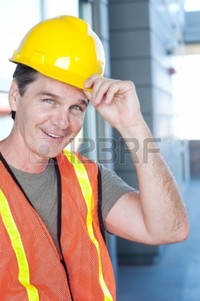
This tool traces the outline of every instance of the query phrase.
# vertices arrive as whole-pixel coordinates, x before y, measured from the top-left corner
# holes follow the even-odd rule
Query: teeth
[[[45,132],[47,135],[53,138],[61,138],[61,136],[57,135],[51,133]]]

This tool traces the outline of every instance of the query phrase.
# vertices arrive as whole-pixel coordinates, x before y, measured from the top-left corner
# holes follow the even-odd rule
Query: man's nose
[[[56,111],[52,119],[52,123],[60,129],[63,130],[67,129],[69,126],[69,114],[68,110],[67,110],[60,108],[60,109]]]

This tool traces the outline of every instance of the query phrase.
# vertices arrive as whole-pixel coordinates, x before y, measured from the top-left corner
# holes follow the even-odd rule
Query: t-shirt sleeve
[[[105,219],[110,210],[120,197],[124,194],[131,191],[132,191],[136,190],[130,186],[121,179],[114,171],[110,170],[101,164],[98,164],[101,175],[101,184],[102,192],[101,191],[102,198],[102,213],[103,221],[105,221]]]

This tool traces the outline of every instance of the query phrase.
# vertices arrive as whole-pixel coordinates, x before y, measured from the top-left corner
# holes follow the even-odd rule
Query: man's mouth
[[[57,135],[49,132],[43,131],[46,135],[54,139],[59,139],[63,138],[63,136]]]

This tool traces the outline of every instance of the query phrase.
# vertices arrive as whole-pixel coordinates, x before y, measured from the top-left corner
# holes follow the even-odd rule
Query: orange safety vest
[[[61,215],[60,246],[62,251],[63,259],[60,258],[53,241],[45,225],[38,214],[30,203],[14,177],[3,157],[0,158],[0,301],[102,301],[116,301],[115,290],[115,284],[112,266],[100,228],[98,213],[98,166],[87,159],[69,152],[65,152],[57,157],[58,168],[60,176]]]

